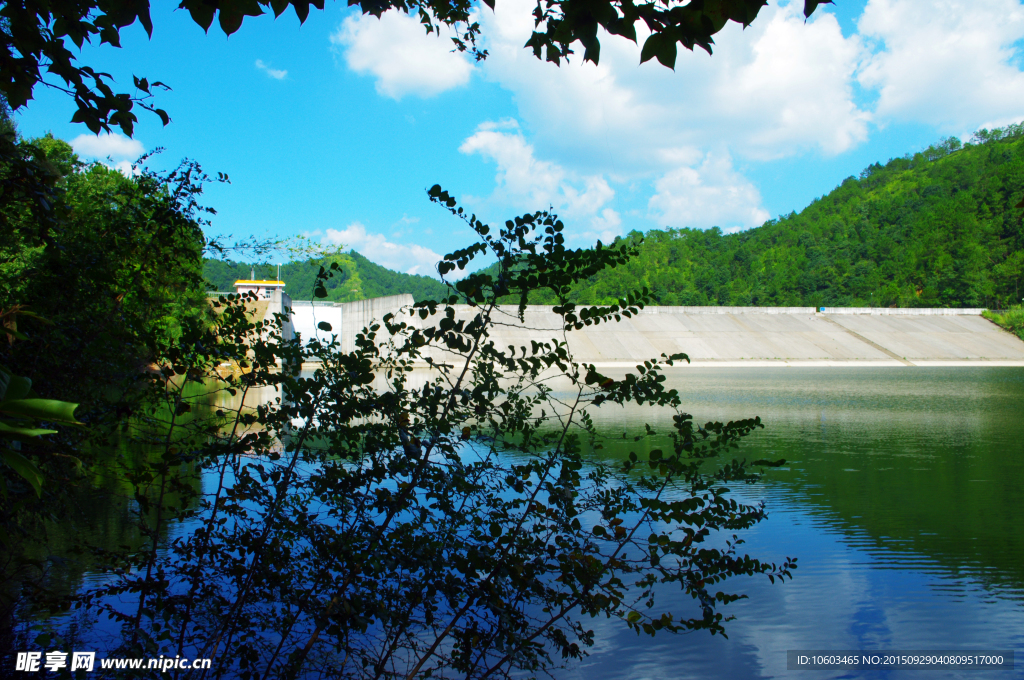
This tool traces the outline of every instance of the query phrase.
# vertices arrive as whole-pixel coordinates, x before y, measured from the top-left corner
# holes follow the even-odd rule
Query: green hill
[[[1024,195],[1024,128],[1023,124],[993,131],[980,130],[967,145],[952,137],[917,153],[874,164],[802,210],[744,232],[726,235],[719,229],[666,228],[628,234],[625,240],[643,239],[640,255],[625,266],[603,272],[574,290],[573,301],[582,304],[609,304],[633,290],[647,285],[658,305],[984,307],[1001,310],[1020,303],[1024,288],[1024,209],[1017,207]],[[442,297],[447,290],[434,278],[396,273],[375,264],[353,251],[336,257],[344,272],[328,282],[328,300],[345,301],[409,292],[417,300]],[[318,262],[285,264],[281,274],[293,299],[309,299]],[[235,279],[250,277],[250,265],[208,260],[203,271],[215,290],[231,290]],[[277,270],[269,265],[257,268],[257,278],[273,278]],[[535,304],[556,302],[540,290],[530,302]]]
[[[919,153],[872,165],[804,209],[745,232],[725,235],[717,228],[704,231],[686,228],[631,232],[626,239],[644,238],[640,256],[625,266],[603,272],[574,292],[575,301],[584,304],[610,303],[628,291],[647,285],[660,305],[687,305],[969,307],[1005,308],[1020,301],[1024,291],[1024,210],[1016,207],[1024,194],[1024,124],[994,131],[981,130],[967,145],[952,137]],[[537,296],[535,303],[554,301]]]
[[[429,298],[438,298],[448,294],[445,286],[436,279],[425,276],[403,274],[389,270],[370,261],[355,251],[326,258],[284,264],[281,269],[281,277],[286,283],[286,291],[295,300],[311,300],[314,280],[320,265],[332,261],[337,261],[341,267],[341,273],[326,281],[327,301],[344,302],[404,293],[411,293],[416,301]],[[204,275],[212,291],[233,291],[235,280],[250,278],[253,265],[229,261],[206,259],[204,263]],[[277,265],[255,265],[256,279],[273,279],[277,277]]]

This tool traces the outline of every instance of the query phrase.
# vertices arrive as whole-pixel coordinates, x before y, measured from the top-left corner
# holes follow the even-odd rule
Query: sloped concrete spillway
[[[693,366],[766,365],[816,366],[835,365],[878,366],[918,365],[947,366],[1024,366],[1024,341],[983,318],[979,309],[777,308],[754,307],[647,307],[634,317],[563,334],[559,317],[546,306],[529,306],[521,323],[512,306],[500,315],[491,336],[497,347],[526,346],[555,338],[566,341],[576,360],[608,367],[631,367],[645,360],[679,352],[688,354]],[[352,350],[357,332],[389,312],[397,312],[414,301],[409,294],[328,306],[292,303],[294,328],[305,330],[304,337],[315,328],[311,315],[340,322],[342,349]],[[470,320],[480,309],[461,305],[456,307],[459,318]],[[418,326],[433,323],[405,316],[406,320]],[[433,358],[442,359],[439,350]]]

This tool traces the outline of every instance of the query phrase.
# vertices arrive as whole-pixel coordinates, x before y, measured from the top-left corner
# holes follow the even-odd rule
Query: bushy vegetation
[[[724,630],[723,607],[740,596],[716,589],[727,576],[763,574],[775,581],[789,576],[796,561],[773,564],[739,554],[737,540],[708,541],[720,531],[742,530],[765,518],[763,508],[730,500],[725,483],[756,478],[736,460],[703,469],[761,424],[756,420],[699,426],[678,410],[666,450],[643,451],[651,432],[636,437],[637,450],[623,464],[601,465],[582,454],[605,441],[588,414],[593,408],[632,401],[679,409],[679,395],[665,387],[659,363],[685,359],[681,356],[650,361],[640,373],[614,380],[571,360],[563,342],[536,343],[530,350],[498,349],[488,339],[489,328],[516,313],[495,304],[504,295],[526,295],[542,285],[561,296],[575,280],[627,259],[631,250],[571,251],[562,247],[562,222],[546,212],[520,216],[499,232],[457,211],[452,198],[436,186],[430,196],[473,226],[481,241],[446,257],[440,272],[450,274],[484,253],[499,258],[500,276],[471,275],[453,284],[453,296],[404,310],[363,331],[350,354],[316,341],[305,348],[283,338],[278,327],[246,320],[238,296],[229,297],[211,337],[188,338],[188,347],[249,347],[251,372],[228,377],[226,387],[239,392],[275,385],[283,397],[249,411],[235,408],[206,443],[187,454],[209,477],[208,492],[181,504],[189,485],[174,486],[176,504],[162,517],[198,527],[181,541],[160,541],[160,515],[139,516],[151,541],[124,558],[123,574],[87,592],[88,606],[123,622],[122,653],[214,658],[219,673],[232,676],[425,678],[452,675],[474,679],[516,673],[533,676],[584,653],[595,637],[586,620],[597,616],[617,618],[638,632]],[[164,375],[178,374],[185,384],[202,379],[222,357],[182,346]],[[559,307],[567,329],[637,311],[641,296],[600,309],[577,310],[570,302]],[[675,585],[692,597],[694,606],[671,612],[651,611],[655,584]],[[433,348],[443,349],[446,359],[427,374],[414,374],[411,363]],[[165,472],[145,481],[145,497],[165,496]],[[553,371],[568,380],[568,392],[556,394],[547,386]],[[290,370],[309,360],[321,366],[309,377]],[[321,280],[339,271],[336,265],[319,270]],[[475,308],[460,318],[455,303]],[[161,461],[181,460],[169,449]]]
[[[113,476],[121,481],[109,486],[108,466],[132,465],[111,452],[119,446],[120,430],[129,416],[140,417],[153,403],[146,372],[187,334],[212,323],[202,284],[200,257],[204,247],[202,211],[195,202],[205,179],[196,165],[187,163],[166,176],[143,171],[130,178],[100,164],[81,164],[67,143],[50,137],[20,141],[10,124],[0,137],[0,287],[0,415],[0,555],[0,647],[7,647],[13,611],[29,592],[45,600],[53,585],[52,540],[69,549],[72,543],[56,539],[95,528],[80,524],[97,502],[94,485],[126,491],[123,468]],[[129,532],[110,539],[111,547],[128,538]]]
[[[993,131],[981,131],[965,146],[952,137],[921,152],[870,166],[803,210],[745,232],[725,235],[718,229],[671,228],[632,233],[614,243],[642,243],[638,256],[622,267],[606,271],[579,285],[570,298],[581,304],[602,303],[646,285],[659,305],[690,305],[966,307],[1004,308],[1020,302],[1024,289],[1024,211],[1018,205],[1024,195],[1024,125]]]
[[[50,137],[16,143],[6,138],[3,174],[11,189],[25,185],[25,179],[14,175],[20,163],[29,164],[38,173],[44,173],[49,196],[7,194],[3,206],[4,227],[0,239],[3,263],[0,267],[0,308],[24,307],[46,320],[24,319],[21,327],[29,336],[23,341],[0,349],[0,361],[18,372],[31,372],[36,385],[51,394],[83,403],[95,395],[97,386],[119,383],[180,335],[182,321],[206,316],[199,258],[205,244],[200,224],[192,217],[198,207],[189,204],[203,179],[195,166],[186,164],[167,177],[145,172],[131,178],[101,164],[81,164],[67,143]]]
[[[324,283],[327,293],[326,301],[343,302],[408,293],[418,302],[427,299],[437,299],[448,294],[447,287],[437,279],[427,276],[406,274],[393,271],[374,263],[355,251],[282,264],[280,277],[286,282],[286,292],[295,300],[311,299],[315,277],[320,266],[338,265],[337,275]],[[278,274],[276,265],[267,264],[251,265],[228,260],[204,259],[203,273],[211,290],[229,292],[234,290],[233,284],[237,280],[249,278],[255,272],[257,279],[275,279]]]
[[[1024,340],[1024,306],[1016,305],[1007,310],[999,312],[987,311],[983,313],[984,316],[1004,328],[1014,333]]]

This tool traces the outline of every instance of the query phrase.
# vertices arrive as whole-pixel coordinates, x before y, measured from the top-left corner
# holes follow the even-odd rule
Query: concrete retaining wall
[[[323,341],[329,341],[333,335],[339,337],[343,351],[350,352],[355,348],[355,337],[364,328],[375,322],[379,322],[387,313],[396,313],[402,308],[413,304],[414,300],[410,293],[345,303],[297,301],[290,302],[292,310],[292,323],[295,331],[307,340],[315,337]],[[331,331],[320,330],[317,325],[322,322],[327,322],[331,327]]]
[[[563,340],[578,361],[607,366],[632,366],[662,354],[687,353],[693,365],[999,365],[1024,366],[1024,342],[980,316],[981,310],[904,310],[847,308],[816,313],[813,308],[696,308],[648,307],[630,319],[600,324],[564,334],[560,328],[560,318],[547,307],[529,306],[521,323],[511,307],[491,336],[497,347],[530,347],[532,341]],[[469,319],[478,312],[477,308],[457,306],[459,318]],[[443,358],[442,352],[435,352],[435,360]]]
[[[827,315],[871,315],[894,316],[980,316],[986,310],[982,308],[854,308],[848,307],[840,308],[826,307],[818,310]]]
[[[341,343],[343,351],[349,352],[355,349],[355,336],[374,322],[380,322],[387,313],[396,313],[403,308],[414,304],[414,299],[411,294],[402,294],[340,304],[342,323]]]
[[[342,331],[342,314],[341,309],[336,303],[311,303],[307,301],[293,301],[291,305],[292,311],[292,322],[295,330],[305,342],[315,338],[325,342],[330,341],[332,335],[340,335]],[[317,325],[322,322],[327,322],[331,327],[330,331],[321,330]]]
[[[576,360],[608,367],[629,367],[662,354],[687,353],[694,365],[720,366],[733,365],[999,365],[1024,366],[1024,342],[980,316],[982,309],[825,308],[824,312],[811,308],[723,307],[648,307],[629,319],[596,325],[568,333],[562,332],[560,318],[547,306],[528,306],[521,322],[514,306],[500,310],[491,337],[497,347],[531,347],[531,342],[565,341]],[[342,349],[353,350],[355,335],[367,325],[414,302],[409,294],[334,305],[340,312]],[[457,317],[469,321],[481,308],[458,304]],[[438,316],[421,322],[418,317],[401,317],[416,327],[436,322]],[[300,318],[303,307],[293,305],[296,331],[302,328]],[[430,353],[435,360],[453,359],[435,348]],[[316,307],[318,320],[327,309]]]
[[[754,314],[809,314],[822,313],[830,315],[840,314],[849,315],[889,315],[930,316],[934,315],[947,316],[980,316],[985,308],[899,308],[829,307],[820,308],[808,307],[739,307],[717,306],[652,306],[641,310],[640,314],[737,314],[741,315]]]

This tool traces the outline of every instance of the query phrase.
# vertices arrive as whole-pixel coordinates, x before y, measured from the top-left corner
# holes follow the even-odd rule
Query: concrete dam
[[[497,347],[530,347],[531,341],[565,340],[576,360],[608,368],[630,368],[645,360],[679,352],[688,354],[693,366],[1024,366],[1024,341],[981,316],[982,309],[950,309],[706,307],[647,307],[631,318],[564,333],[558,316],[547,306],[528,306],[523,323],[518,319],[514,305],[501,310],[491,336]],[[388,313],[397,313],[414,302],[410,294],[344,303],[291,301],[283,291],[270,298],[267,315],[292,308],[290,332],[298,332],[302,338],[339,336],[343,350],[352,350],[356,333]],[[480,310],[476,307],[457,305],[457,318],[469,320]],[[418,328],[436,322],[403,315],[403,319]],[[328,321],[331,333],[316,328],[320,321]],[[430,350],[434,359],[443,359],[441,350]]]

